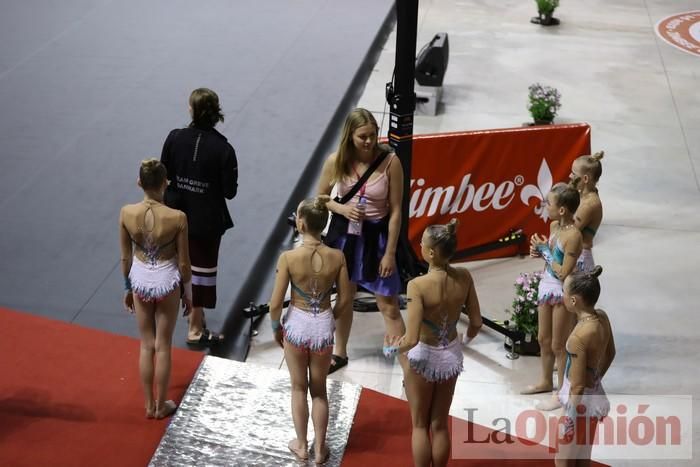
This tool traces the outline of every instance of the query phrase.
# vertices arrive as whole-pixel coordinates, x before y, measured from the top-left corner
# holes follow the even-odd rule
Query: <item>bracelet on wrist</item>
[[[398,347],[396,346],[384,346],[383,349],[383,353],[385,357],[389,358],[393,356],[398,353]]]
[[[271,325],[273,332],[276,332],[281,329],[281,325],[280,320],[271,320]]]
[[[126,291],[130,292],[132,291],[132,287],[131,282],[129,277],[128,276],[124,278],[124,286]]]

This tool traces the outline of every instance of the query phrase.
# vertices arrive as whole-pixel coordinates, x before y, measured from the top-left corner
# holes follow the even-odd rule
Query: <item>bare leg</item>
[[[587,420],[586,427],[587,431],[586,435],[587,437],[585,443],[581,448],[578,455],[575,457],[579,457],[575,461],[575,467],[590,467],[591,461],[592,446],[595,439],[596,432],[598,424],[597,420]]]
[[[431,421],[431,406],[433,398],[434,384],[428,382],[422,377],[406,366],[404,371],[405,387],[412,420],[412,453],[415,467],[431,466],[432,450],[429,435],[429,429]]]
[[[175,407],[173,402],[166,404],[167,394],[171,369],[171,351],[173,334],[177,318],[180,299],[180,290],[177,289],[155,305],[155,311],[156,333],[155,345],[156,361],[155,376],[156,390],[156,400],[157,418],[162,418],[172,413]]]
[[[552,351],[552,306],[547,304],[542,304],[538,306],[538,341],[540,348],[541,378],[539,382],[534,386],[530,386],[521,392],[521,394],[532,394],[551,391],[553,387],[553,382],[552,377],[554,361],[554,355]]]
[[[312,421],[314,428],[315,437],[314,441],[315,463],[324,463],[329,454],[326,444],[326,435],[328,423],[328,402],[326,388],[326,383],[331,357],[331,352],[327,351],[322,354],[310,354],[310,382],[309,387],[312,400]]]
[[[552,326],[552,351],[556,357],[557,365],[557,369],[558,387],[561,388],[563,381],[566,359],[565,344],[575,324],[575,315],[568,312],[563,304],[554,305],[553,311]]]
[[[335,342],[335,349],[333,353],[338,356],[345,358],[347,358],[347,347],[353,320],[353,299],[351,298],[349,306],[344,310],[336,321]],[[349,295],[354,298],[357,288],[356,284],[350,282],[350,287],[348,291]]]
[[[598,423],[597,419],[584,418],[576,420],[574,432],[568,439],[558,438],[557,453],[555,457],[555,465],[558,467],[589,467],[591,463],[592,446],[595,441],[596,432]],[[564,416],[563,409],[559,416]]]
[[[145,398],[146,418],[153,418],[155,415],[155,403],[153,391],[154,365],[156,323],[155,322],[155,304],[142,301],[134,294],[134,305],[139,331],[141,337],[139,361],[139,370]]]
[[[554,461],[555,467],[576,467],[576,453],[573,444],[572,440],[565,440],[562,438],[557,439],[557,450]],[[563,417],[564,413],[563,412],[558,415]]]
[[[553,388],[553,379],[552,377],[555,355],[552,350],[552,332],[553,310],[551,305],[544,304],[538,306],[538,341],[540,346],[541,362],[541,369],[542,371],[540,383],[541,387]]]
[[[566,360],[565,345],[567,339],[573,327],[573,314],[568,312],[562,304],[554,306],[552,317],[552,352],[556,359],[557,365],[558,388],[562,388]],[[553,410],[561,406],[556,392],[554,392],[550,400],[542,402],[535,407],[540,410]]]
[[[200,336],[202,332],[203,328],[203,320],[204,312],[203,307],[192,307],[191,311],[188,317],[188,340],[197,340]]]
[[[403,336],[405,333],[405,325],[400,312],[398,297],[390,297],[375,295],[376,301],[379,309],[383,316],[385,323],[386,336]]]
[[[308,384],[309,354],[304,351],[300,351],[286,341],[284,343],[284,353],[291,380],[291,397],[292,417],[297,438],[289,443],[289,448],[301,459],[308,459],[307,429],[309,412],[308,411],[307,398]]]
[[[560,439],[557,446],[557,452],[554,459],[556,467],[574,467],[583,466],[587,467],[590,466],[590,445],[588,450],[589,458],[588,460],[584,459],[579,459],[579,457],[584,457],[585,453],[581,451],[582,446],[577,446],[575,440],[569,440],[563,441]]]
[[[432,467],[438,467],[447,466],[450,455],[450,450],[451,444],[448,427],[449,412],[455,389],[457,378],[438,384],[435,384],[433,392],[431,411],[431,428],[432,450]]]

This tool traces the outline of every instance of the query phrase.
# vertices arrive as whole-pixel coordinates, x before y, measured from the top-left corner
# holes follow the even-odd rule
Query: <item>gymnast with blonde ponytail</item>
[[[448,428],[448,417],[457,379],[463,368],[462,343],[456,328],[464,307],[469,318],[469,323],[466,334],[468,340],[476,337],[482,325],[479,302],[472,277],[467,268],[454,268],[449,263],[457,248],[457,219],[452,219],[447,225],[432,225],[425,229],[421,241],[421,256],[430,265],[427,273],[408,282],[407,290],[407,317],[406,334],[394,337],[385,352],[398,353],[404,376],[406,392],[412,419],[412,452],[415,465],[426,465],[441,466],[447,465],[450,451],[450,440]]]
[[[530,254],[534,257],[542,257],[545,261],[545,268],[538,289],[538,341],[540,346],[541,376],[539,383],[527,387],[520,394],[532,394],[549,392],[554,389],[552,377],[555,359],[557,364],[558,383],[562,383],[565,355],[564,348],[566,340],[573,326],[573,318],[566,310],[563,304],[563,282],[569,274],[575,271],[577,261],[582,251],[582,234],[575,226],[574,215],[579,206],[580,196],[576,187],[580,180],[576,178],[569,183],[558,183],[553,186],[546,199],[548,217],[552,219],[549,238],[536,234],[531,237]],[[560,405],[555,391],[550,400],[542,402],[536,406],[541,410],[554,410]]]
[[[314,459],[316,463],[323,463],[328,459],[329,451],[326,445],[326,434],[328,422],[328,406],[326,383],[334,342],[335,320],[348,308],[348,301],[352,299],[345,258],[342,252],[324,245],[321,240],[321,233],[325,227],[329,216],[327,204],[331,198],[326,195],[320,195],[314,198],[304,200],[298,206],[296,214],[296,227],[303,240],[296,248],[282,253],[278,260],[274,287],[270,301],[270,319],[275,340],[283,349],[290,375],[292,388],[291,407],[296,437],[289,442],[288,447],[302,462],[308,459],[307,429],[309,413],[307,402],[307,392],[311,394],[312,404],[311,416],[314,429]],[[283,319],[282,315],[284,300],[289,286],[291,286],[291,300]],[[331,308],[331,295],[334,285],[337,292],[335,306]]]
[[[121,266],[125,285],[124,305],[127,311],[135,313],[141,338],[140,353],[140,374],[145,396],[146,417],[161,419],[170,415],[177,409],[173,400],[167,400],[171,363],[171,346],[180,300],[186,317],[192,308],[192,278],[188,244],[188,231],[187,218],[183,212],[169,208],[163,204],[163,196],[167,186],[166,169],[162,163],[154,158],[142,162],[139,172],[138,184],[144,191],[144,200],[138,203],[126,205],[120,211],[120,223]]]
[[[603,150],[591,155],[580,156],[573,162],[571,170],[571,180],[578,180],[576,186],[580,194],[580,204],[575,214],[574,219],[577,228],[583,233],[583,250],[577,262],[578,271],[591,271],[595,263],[592,254],[593,239],[602,222],[603,214],[602,202],[596,187],[602,173],[602,161],[604,154]]]

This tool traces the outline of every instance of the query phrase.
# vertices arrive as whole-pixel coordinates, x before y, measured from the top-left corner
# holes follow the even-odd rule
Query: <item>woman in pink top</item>
[[[338,218],[331,224],[342,228],[329,230],[326,240],[327,245],[344,251],[351,284],[350,296],[354,296],[358,285],[375,294],[377,304],[384,317],[387,336],[402,336],[406,330],[400,313],[398,298],[401,285],[396,264],[396,249],[401,222],[401,205],[403,193],[403,171],[399,160],[388,146],[378,144],[378,125],[372,114],[367,110],[359,108],[352,111],[346,118],[338,150],[329,157],[324,165],[318,188],[318,195],[328,195],[337,183],[338,197],[328,203],[327,208]],[[351,309],[341,313],[336,325],[335,351],[332,357],[330,374],[348,363],[347,344],[352,324],[353,314]],[[375,163],[376,168],[369,178],[345,204],[339,202],[355,185],[362,176]],[[351,299],[348,306],[352,307]]]

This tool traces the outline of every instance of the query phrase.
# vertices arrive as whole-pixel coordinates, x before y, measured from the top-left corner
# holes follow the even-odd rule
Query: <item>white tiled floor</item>
[[[700,290],[697,272],[700,255],[700,91],[700,59],[672,48],[654,36],[653,25],[664,16],[700,8],[697,0],[674,1],[650,0],[586,0],[562,3],[555,15],[563,22],[556,28],[542,28],[528,23],[536,8],[533,1],[422,0],[419,20],[418,47],[442,30],[449,33],[450,61],[445,80],[443,104],[437,116],[417,116],[415,134],[518,126],[529,119],[525,105],[528,84],[538,81],[557,87],[563,95],[559,122],[589,122],[592,127],[592,148],[606,150],[600,189],[605,208],[604,223],[596,237],[595,258],[605,268],[600,306],[610,314],[619,351],[604,384],[609,392],[624,394],[691,394],[696,401],[700,394],[700,377],[695,370],[700,329],[696,325]],[[451,413],[464,418],[464,407],[477,405],[481,397],[494,394],[514,394],[515,410],[530,407],[540,396],[515,396],[522,386],[537,379],[539,364],[535,357],[506,360],[502,336],[487,329],[465,349],[465,371],[459,378]],[[380,352],[384,325],[378,313],[356,313],[350,344],[350,366],[332,375],[401,398],[401,372],[397,362],[387,362]],[[475,278],[485,317],[501,319],[513,296],[512,282],[519,272],[537,270],[539,263],[531,259],[510,258],[468,264]],[[384,83],[389,80],[393,69],[395,37],[392,33],[358,104],[373,111],[380,121],[384,107]],[[251,350],[249,361],[278,366],[282,363],[282,351],[272,345],[268,324],[264,322]],[[615,461],[612,465],[698,465],[692,461]],[[693,416],[694,445],[700,440],[700,421]]]

